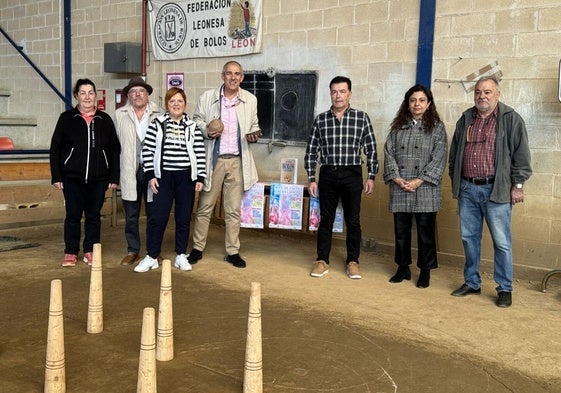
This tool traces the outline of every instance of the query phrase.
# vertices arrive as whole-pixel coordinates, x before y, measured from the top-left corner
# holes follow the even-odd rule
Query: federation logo
[[[168,3],[161,7],[156,17],[154,27],[154,33],[157,44],[165,53],[174,53],[178,51],[185,41],[187,25],[186,24],[186,16],[182,9],[175,3]]]

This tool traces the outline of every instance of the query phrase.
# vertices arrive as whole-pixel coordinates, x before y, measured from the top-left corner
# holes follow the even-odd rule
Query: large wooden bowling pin
[[[155,335],[155,308],[148,307],[143,309],[143,318],[141,338],[137,387],[137,393],[157,393],[155,346],[156,348]]]
[[[252,282],[249,307],[247,337],[244,370],[244,374],[243,393],[263,393],[262,346],[261,310],[261,287],[260,283]]]
[[[66,392],[65,375],[65,359],[64,340],[63,317],[62,290],[62,283],[60,279],[51,280],[50,304],[49,307],[48,330],[46,353],[45,378],[44,393],[62,393]]]
[[[87,327],[87,333],[99,333],[103,331],[103,292],[102,285],[103,287],[102,276],[102,248],[100,243],[95,243],[93,249],[93,258],[91,268],[90,284],[88,308]]]
[[[171,261],[167,259],[162,262],[161,284],[160,289],[159,309],[157,327],[156,359],[159,361],[168,361],[174,358],[173,324],[172,286],[171,277]]]

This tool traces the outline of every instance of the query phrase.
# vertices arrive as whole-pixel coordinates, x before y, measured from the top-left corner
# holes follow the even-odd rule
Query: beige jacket
[[[255,96],[249,92],[240,88],[239,93],[240,102],[236,107],[240,133],[239,138],[242,163],[243,177],[243,187],[244,191],[250,189],[258,180],[258,173],[250,147],[245,135],[259,130],[257,111],[257,100]],[[213,156],[216,139],[210,139],[208,136],[207,125],[211,120],[220,118],[221,110],[221,95],[222,87],[210,90],[203,93],[200,97],[193,115],[193,119],[201,130],[205,139],[206,167],[207,176],[205,180],[204,191],[209,191],[211,188],[212,176],[214,163],[217,157]]]
[[[120,166],[120,180],[121,196],[123,200],[132,201],[137,201],[137,182],[136,175],[139,164],[138,158],[141,152],[137,152],[137,140],[141,138],[137,133],[135,119],[135,113],[133,107],[129,104],[126,105],[116,110],[114,122],[116,127],[117,135],[121,145]],[[150,116],[148,124],[156,117],[163,113],[156,103],[149,102],[149,106]]]

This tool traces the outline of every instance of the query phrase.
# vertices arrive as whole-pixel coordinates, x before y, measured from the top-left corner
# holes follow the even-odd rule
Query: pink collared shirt
[[[229,99],[222,95],[221,108],[221,119],[224,125],[224,129],[221,135],[220,140],[219,155],[230,154],[239,155],[238,130],[238,122],[236,108],[239,99],[238,95],[232,99]]]

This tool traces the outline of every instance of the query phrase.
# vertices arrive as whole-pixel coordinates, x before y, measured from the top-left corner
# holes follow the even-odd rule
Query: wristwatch
[[[523,187],[523,184],[521,183],[516,183],[515,186],[515,188],[520,189],[524,188]]]

